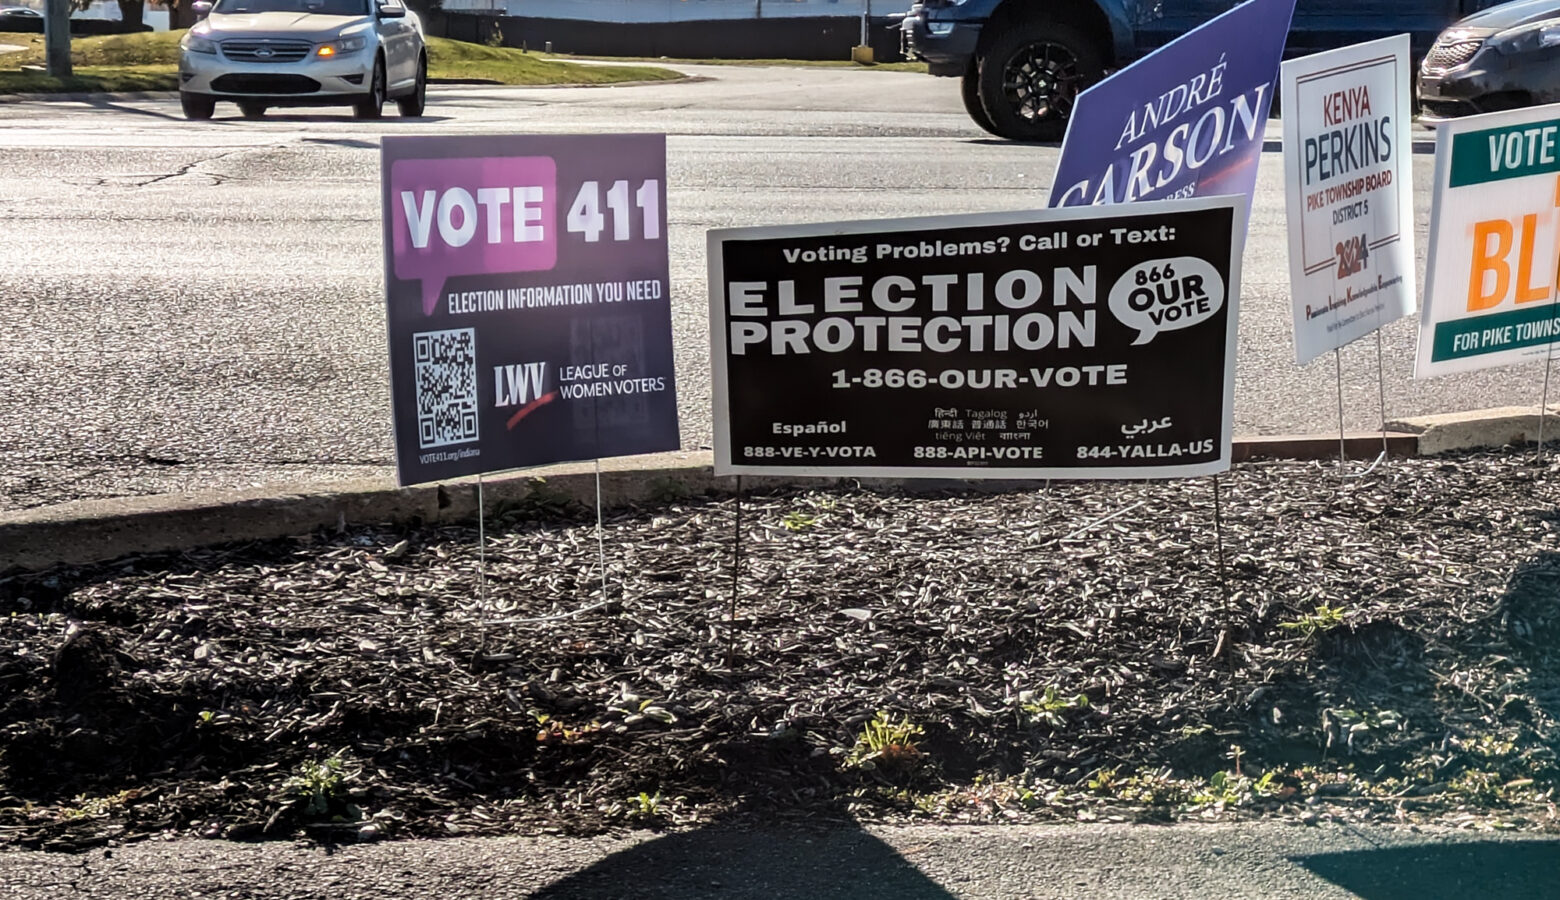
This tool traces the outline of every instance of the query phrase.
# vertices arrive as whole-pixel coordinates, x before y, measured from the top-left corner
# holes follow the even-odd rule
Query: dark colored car
[[[1520,0],[1485,10],[1461,20],[1441,34],[1421,64],[1418,81],[1421,120],[1430,122],[1466,115],[1560,102],[1560,3],[1555,0]]]
[[[1060,140],[1076,95],[1114,69],[1120,68],[1234,6],[1233,0],[917,0],[902,21],[902,40],[908,57],[926,60],[932,75],[961,77],[965,107],[973,119],[990,133],[1018,140]],[[1425,55],[1438,33],[1461,17],[1490,4],[1489,0],[1297,0],[1286,53],[1307,53],[1402,33],[1411,34],[1415,55]]]

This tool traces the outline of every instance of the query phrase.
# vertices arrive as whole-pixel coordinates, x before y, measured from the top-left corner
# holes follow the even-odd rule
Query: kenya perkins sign
[[[1431,213],[1426,284],[1416,375],[1426,376],[1544,359],[1560,337],[1560,318],[1556,309],[1557,244],[1560,240],[1560,118],[1554,105],[1452,120],[1438,127],[1435,184]]]
[[[538,464],[676,449],[678,441],[670,330],[663,137],[636,135],[579,137],[384,138],[383,146],[384,210],[392,397],[399,477],[402,485]]]
[[[1413,312],[1416,297],[1411,180],[1409,38],[1404,35],[1285,62],[1282,69],[1282,99],[1291,286],[1297,362],[1303,364]]]
[[[856,476],[1139,478],[1208,474],[1228,468],[1243,198],[1223,197],[1121,207],[714,231],[710,235],[716,472]]]

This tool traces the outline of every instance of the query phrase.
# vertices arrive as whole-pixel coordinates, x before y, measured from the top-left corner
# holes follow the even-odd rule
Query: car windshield
[[[289,12],[344,16],[365,16],[369,14],[369,0],[219,0],[212,11],[223,14],[240,14],[270,12]]]

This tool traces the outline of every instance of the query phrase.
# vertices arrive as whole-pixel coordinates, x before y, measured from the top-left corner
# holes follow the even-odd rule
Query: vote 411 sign
[[[383,192],[392,401],[399,480],[408,484],[561,461],[647,453],[678,448],[666,240],[664,137],[659,135],[387,137],[383,142]]]
[[[1415,375],[1422,377],[1544,359],[1560,337],[1560,320],[1556,308],[1557,243],[1560,239],[1560,106],[1545,106],[1453,120],[1438,127],[1435,183],[1429,233],[1426,286]]]

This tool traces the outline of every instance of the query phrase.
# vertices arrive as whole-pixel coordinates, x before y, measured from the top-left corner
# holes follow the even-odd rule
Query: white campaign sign
[[[1551,105],[1463,118],[1444,123],[1438,129],[1424,305],[1415,375],[1421,377],[1541,360],[1554,351],[1560,329],[1555,303],[1557,244],[1560,240],[1560,106]]]
[[[1289,245],[1290,278],[1297,364],[1303,364],[1414,312],[1415,291],[1411,169],[1409,36],[1402,35],[1283,62],[1281,99]]]

